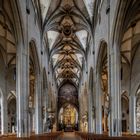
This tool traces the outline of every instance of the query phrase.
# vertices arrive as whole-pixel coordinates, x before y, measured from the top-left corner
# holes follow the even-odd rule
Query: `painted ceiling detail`
[[[67,83],[63,85],[59,90],[58,97],[59,98],[58,102],[59,100],[58,104],[58,108],[60,108],[64,105],[68,103],[71,103],[69,104],[73,105],[78,108],[78,93],[76,87],[70,83]]]
[[[73,83],[74,85],[78,86],[80,79],[83,65],[86,60],[85,53],[86,55],[87,48],[92,34],[91,19],[93,11],[93,4],[92,0],[53,0],[49,1],[41,0],[40,3],[45,6],[43,15],[42,16],[44,20],[43,29],[44,27],[44,34],[46,34],[48,42],[49,47],[49,57],[51,64],[52,62],[54,72],[57,82],[58,86],[59,86],[65,81],[69,81]]]

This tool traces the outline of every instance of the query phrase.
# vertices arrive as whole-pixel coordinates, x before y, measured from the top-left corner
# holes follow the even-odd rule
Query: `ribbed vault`
[[[42,15],[43,26],[44,34],[48,41],[49,51],[49,59],[53,66],[53,70],[55,75],[58,86],[59,86],[65,81],[69,81],[73,83],[74,83],[74,85],[78,86],[81,75],[82,68],[85,63],[86,59],[86,52],[88,48],[89,45],[88,45],[91,39],[91,34],[92,29],[91,24],[93,13],[93,2],[95,1],[89,0],[52,0],[48,0],[47,2],[44,0],[40,0],[41,9]]]

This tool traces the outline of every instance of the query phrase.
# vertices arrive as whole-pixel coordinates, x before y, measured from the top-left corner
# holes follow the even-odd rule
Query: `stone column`
[[[110,122],[110,135],[113,136],[120,136],[121,134],[122,129],[121,126],[121,102],[120,85],[120,81],[121,83],[120,76],[120,53],[119,46],[115,45],[112,48],[111,52],[109,56],[109,77],[110,75],[109,79],[110,87],[109,85],[110,102],[111,107]]]
[[[136,97],[133,95],[132,94],[129,98],[129,113],[130,111],[129,116],[129,129],[131,133],[135,133],[136,135]]]
[[[1,134],[4,135],[2,134],[7,134],[8,132],[8,117],[7,104],[7,100],[6,96],[2,95],[1,98]]]
[[[92,106],[93,106],[93,103],[92,103],[92,96],[91,96],[92,93],[89,91],[89,94],[88,94],[88,132],[90,132],[90,133],[93,132],[93,115],[92,115]],[[90,89],[89,89],[90,90]]]
[[[41,84],[41,77],[39,73],[36,75],[35,88],[35,133],[38,134],[42,133],[43,131],[43,126],[42,111],[42,99]]]
[[[29,135],[29,123],[28,125],[29,117],[28,103],[29,97],[29,57],[28,50],[22,43],[18,45],[17,49],[17,53],[16,72],[17,72],[16,77],[16,86],[17,104],[17,137],[28,137]]]
[[[101,80],[100,75],[98,70],[97,74],[96,85],[96,105],[95,110],[96,114],[95,112],[95,119],[96,117],[95,121],[96,125],[95,123],[96,133],[97,134],[102,134],[102,109],[101,94],[101,85],[100,78]]]

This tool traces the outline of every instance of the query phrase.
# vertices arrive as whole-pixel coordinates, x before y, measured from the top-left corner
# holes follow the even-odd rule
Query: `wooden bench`
[[[51,133],[47,133],[38,135],[32,135],[30,138],[30,140],[36,140],[34,139],[43,140],[55,140],[63,133],[61,132],[55,132]]]
[[[140,140],[140,137],[138,136],[126,136],[128,135],[124,136],[116,137],[111,137],[105,134],[98,134],[88,133],[76,132],[76,135],[80,136],[82,140]]]
[[[57,138],[61,135],[62,135],[63,132],[51,132],[53,133],[48,133],[36,135],[31,135],[30,137],[26,138],[19,138],[15,136],[17,135],[4,135],[0,136],[0,140],[57,140]]]

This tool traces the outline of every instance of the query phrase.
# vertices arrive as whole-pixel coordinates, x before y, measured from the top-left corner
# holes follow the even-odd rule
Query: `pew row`
[[[47,133],[36,135],[31,135],[31,136],[27,138],[28,137],[24,138],[19,138],[15,136],[17,135],[4,135],[0,136],[0,140],[56,140],[60,137],[59,136],[63,134],[63,132],[53,132],[51,133]]]
[[[127,136],[112,137],[111,137],[106,134],[99,134],[87,133],[79,132],[75,132],[75,134],[79,136],[81,139],[82,140],[140,140],[140,136],[129,136],[125,135]]]

